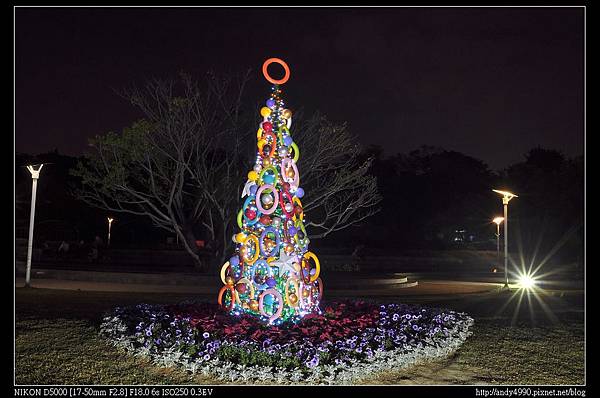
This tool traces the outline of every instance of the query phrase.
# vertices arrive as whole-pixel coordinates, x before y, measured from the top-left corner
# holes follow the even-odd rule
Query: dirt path
[[[457,355],[452,356],[441,360],[424,362],[396,371],[383,372],[375,376],[363,379],[359,384],[410,385],[461,385],[486,384],[491,382],[491,377],[485,375],[486,371],[482,369],[478,369],[459,362]]]

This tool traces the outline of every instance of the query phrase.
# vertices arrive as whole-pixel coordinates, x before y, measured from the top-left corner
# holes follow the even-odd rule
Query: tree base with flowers
[[[399,304],[380,304],[357,301],[330,302],[319,315],[306,315],[301,322],[276,326],[267,324],[249,313],[233,317],[214,304],[188,302],[175,305],[153,305],[141,304],[133,307],[119,308],[105,318],[100,331],[115,345],[136,354],[150,357],[154,363],[163,366],[180,366],[191,372],[211,376],[224,381],[240,383],[313,384],[349,384],[374,373],[406,367],[424,359],[435,359],[447,356],[460,347],[471,333],[473,319],[465,314],[447,310]]]
[[[309,241],[304,225],[305,220],[301,201],[305,191],[300,187],[297,163],[300,153],[290,134],[291,112],[284,107],[279,86],[289,79],[289,67],[280,59],[270,59],[262,66],[265,77],[275,85],[261,113],[263,119],[257,133],[257,157],[242,193],[245,202],[236,219],[240,230],[234,237],[236,252],[221,268],[222,287],[218,295],[218,305],[198,302],[190,302],[173,305],[141,305],[116,309],[104,318],[101,331],[112,343],[137,354],[149,356],[155,363],[165,366],[179,365],[192,372],[205,374],[229,382],[284,384],[292,383],[349,384],[378,371],[402,368],[421,360],[447,356],[459,347],[470,334],[473,319],[465,314],[447,310],[397,304],[380,304],[357,301],[330,302],[324,309],[320,308],[323,291],[318,258],[308,250]],[[287,74],[280,80],[271,79],[266,68],[274,61],[283,66]]]

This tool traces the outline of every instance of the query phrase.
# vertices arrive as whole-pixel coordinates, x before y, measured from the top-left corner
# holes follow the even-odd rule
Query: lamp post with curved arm
[[[504,220],[504,263],[505,279],[505,283],[504,288],[509,288],[508,279],[508,271],[507,273],[508,265],[508,204],[510,200],[518,196],[508,191],[496,190],[495,189],[492,191],[502,195],[502,199],[504,212],[503,222]]]
[[[26,275],[25,283],[25,287],[30,287],[31,262],[32,258],[33,238],[34,225],[35,213],[36,197],[37,189],[37,183],[42,168],[44,164],[43,163],[38,165],[28,165],[27,168],[31,175],[32,179],[32,196],[31,203],[30,220],[28,241],[27,252]],[[39,166],[36,170],[35,166]]]

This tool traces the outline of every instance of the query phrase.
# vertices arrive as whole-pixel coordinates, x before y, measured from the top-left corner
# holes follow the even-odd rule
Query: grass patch
[[[218,380],[198,375],[193,376],[182,370],[157,367],[145,359],[129,355],[116,349],[98,335],[100,321],[104,312],[115,307],[140,303],[173,303],[192,298],[197,299],[197,295],[65,291],[55,290],[17,288],[16,293],[15,357],[16,384],[220,384]],[[445,306],[453,310],[466,311],[476,319],[472,335],[452,357],[439,361],[417,365],[410,368],[369,376],[362,383],[369,384],[584,384],[584,348],[583,315],[577,302],[573,305],[567,298],[550,305],[557,309],[558,322],[527,322],[520,318],[511,326],[511,315],[492,315],[492,309],[497,309],[504,298],[491,295],[489,299],[476,301],[467,297],[445,302],[441,301],[422,303],[431,306]]]

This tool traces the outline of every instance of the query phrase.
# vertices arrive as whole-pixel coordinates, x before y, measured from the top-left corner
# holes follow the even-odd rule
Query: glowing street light
[[[31,174],[32,180],[32,197],[31,202],[30,221],[28,243],[27,253],[26,274],[25,287],[30,287],[31,259],[32,261],[33,234],[34,227],[35,209],[36,200],[37,184],[41,170],[44,164],[42,162],[36,170],[34,167],[39,165],[28,165],[27,168]]]
[[[505,279],[505,283],[504,288],[509,288],[508,281],[508,219],[508,204],[511,199],[518,196],[512,193],[507,191],[497,190],[494,189],[493,191],[503,196],[502,200],[504,209],[504,215],[503,219],[504,223],[504,259]],[[498,226],[499,229],[499,223]]]
[[[497,239],[497,260],[499,263],[500,257],[500,224],[504,221],[504,217],[496,217],[491,221],[497,225],[496,237]]]
[[[535,287],[536,283],[536,281],[532,276],[528,275],[520,275],[519,278],[519,284],[521,288],[526,289],[531,289]]]
[[[108,231],[107,246],[110,246],[111,234],[111,226],[114,219],[109,217],[107,218],[108,222]]]

